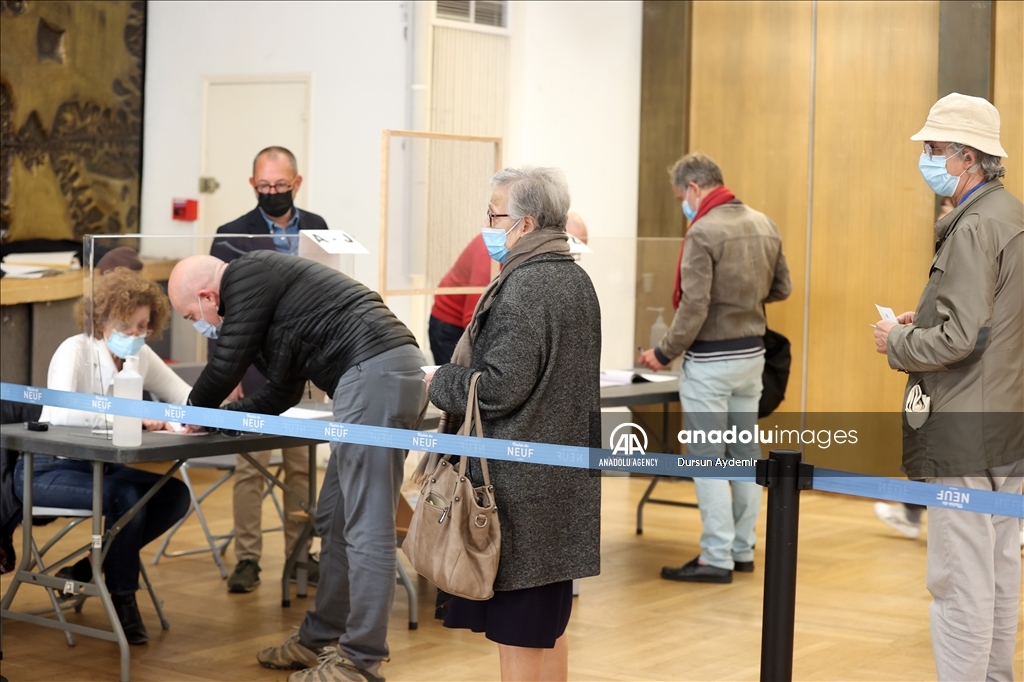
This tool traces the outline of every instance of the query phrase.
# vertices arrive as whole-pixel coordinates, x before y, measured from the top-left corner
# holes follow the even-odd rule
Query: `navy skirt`
[[[553,648],[557,639],[565,632],[572,610],[572,581],[564,581],[546,585],[518,590],[498,592],[489,600],[478,601],[452,596],[444,611],[444,627],[459,629],[468,629],[478,633],[484,633],[487,638],[500,644],[529,648]]]

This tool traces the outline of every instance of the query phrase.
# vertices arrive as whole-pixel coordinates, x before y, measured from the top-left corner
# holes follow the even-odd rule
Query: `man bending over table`
[[[427,406],[421,365],[426,364],[413,335],[384,304],[378,294],[345,275],[311,261],[271,251],[253,251],[227,263],[206,254],[186,258],[173,269],[168,287],[173,307],[201,333],[216,329],[217,347],[190,394],[191,405],[217,407],[238,384],[249,365],[255,364],[269,381],[260,391],[225,405],[224,409],[277,415],[300,401],[307,379],[333,398],[333,413],[338,422],[417,429]],[[316,530],[322,539],[319,582],[314,603],[297,632],[283,644],[261,651],[256,658],[267,668],[302,670],[289,677],[290,682],[313,680],[382,680],[379,663],[388,656],[386,633],[396,582],[395,517],[407,450],[331,442],[331,453],[315,515]]]

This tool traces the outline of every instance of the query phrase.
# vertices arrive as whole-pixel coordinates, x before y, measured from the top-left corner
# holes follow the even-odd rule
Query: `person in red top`
[[[429,320],[428,331],[429,341],[435,364],[448,364],[456,346],[471,318],[480,294],[449,294],[436,296]],[[484,244],[482,235],[478,234],[464,249],[449,272],[440,280],[439,287],[463,287],[474,286],[485,287],[491,281],[491,259]]]
[[[471,319],[481,294],[448,294],[436,296],[428,324],[428,337],[435,365],[448,364],[458,342]],[[482,235],[478,234],[466,247],[447,274],[440,280],[439,287],[461,287],[474,286],[485,287],[491,281],[491,259],[484,243]],[[575,213],[568,213],[566,231],[586,244],[588,240],[588,231],[581,217]]]

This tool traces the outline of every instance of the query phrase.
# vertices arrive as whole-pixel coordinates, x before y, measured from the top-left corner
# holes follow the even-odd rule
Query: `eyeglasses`
[[[132,325],[125,323],[114,323],[111,325],[113,329],[125,335],[146,338],[150,336],[151,332],[148,328],[148,321],[145,325],[137,325],[133,327]]]
[[[269,194],[273,189],[275,193],[281,194],[292,191],[292,184],[282,181],[272,185],[268,183],[257,183],[255,187],[258,193],[263,194]]]
[[[946,158],[950,158],[946,154],[949,145],[940,148],[926,142],[923,146],[923,150],[930,160],[937,156]],[[952,155],[956,157],[956,154]]]
[[[497,218],[506,217],[510,217],[510,214],[493,214],[488,211],[487,213],[488,221],[488,225],[491,229],[494,227],[493,223],[493,219]]]

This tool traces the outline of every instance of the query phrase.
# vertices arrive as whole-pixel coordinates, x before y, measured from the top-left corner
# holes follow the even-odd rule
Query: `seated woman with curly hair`
[[[158,337],[170,322],[170,304],[158,285],[121,266],[97,279],[91,307],[80,302],[75,311],[80,327],[84,328],[83,309],[91,308],[92,336],[82,333],[64,340],[51,358],[46,385],[51,389],[111,396],[114,376],[122,368],[124,357],[138,356],[138,371],[142,375],[144,389],[160,401],[183,404],[192,390],[144,343],[149,336]],[[134,594],[139,589],[140,549],[166,531],[185,515],[190,502],[186,486],[178,479],[170,479],[113,539],[103,564],[104,579],[129,644],[143,644],[149,640]],[[38,506],[90,509],[92,505],[92,464],[86,461],[35,454],[34,458],[33,503]],[[103,487],[103,507],[108,529],[160,479],[160,475],[117,464],[105,464]],[[106,415],[45,406],[40,419],[55,425],[106,427]],[[57,575],[84,582],[92,580],[92,566],[87,558],[61,571]],[[23,488],[23,464],[20,459],[15,469],[15,491],[20,495]],[[170,429],[168,423],[142,420],[146,430]]]

